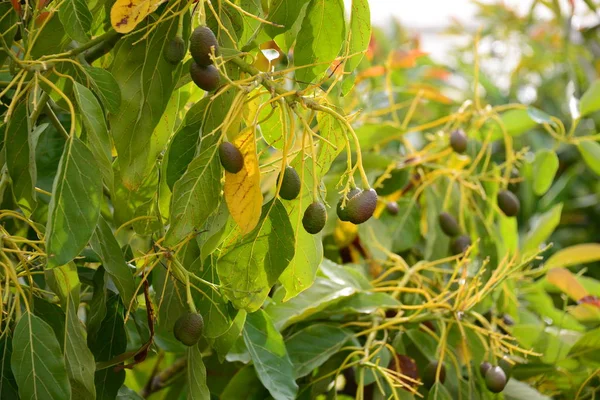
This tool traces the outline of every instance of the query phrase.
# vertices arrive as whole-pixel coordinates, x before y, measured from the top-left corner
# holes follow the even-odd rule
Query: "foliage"
[[[122,399],[301,398],[488,399],[501,389],[506,399],[591,399],[600,386],[600,299],[598,178],[600,171],[598,28],[581,31],[582,41],[570,42],[570,11],[552,2],[535,2],[555,14],[549,21],[520,16],[501,5],[478,5],[486,28],[446,66],[432,61],[397,24],[390,35],[371,27],[368,0],[352,0],[348,11],[341,0],[153,0],[0,2],[0,166],[0,297],[0,397],[35,399],[72,398]],[[207,25],[219,42],[208,57],[220,73],[219,89],[206,93],[191,81],[189,52],[179,64],[168,48],[175,40],[189,50],[192,30]],[[507,86],[499,86],[487,69],[495,41],[514,43],[524,50]],[[175,323],[190,312],[203,316],[187,347],[174,338]],[[505,189],[517,193],[517,217],[506,217],[496,199]],[[223,142],[237,149],[239,162],[226,172],[222,167]],[[325,221],[306,221],[305,209],[312,206],[328,213]],[[478,366],[486,360],[496,376],[486,378]],[[293,185],[284,181],[286,168],[293,168]],[[523,96],[522,88],[535,89],[534,101]]]

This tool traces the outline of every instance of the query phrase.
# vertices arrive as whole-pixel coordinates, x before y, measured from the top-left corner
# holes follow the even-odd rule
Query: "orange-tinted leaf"
[[[244,166],[242,170],[236,174],[225,172],[225,180],[224,195],[228,208],[233,219],[240,228],[242,234],[247,234],[255,228],[260,218],[263,198],[260,186],[260,174],[258,161],[256,152],[255,137],[252,129],[248,128],[241,132],[239,136],[232,142],[241,152],[244,158]]]
[[[548,282],[559,288],[564,293],[574,300],[578,301],[588,295],[588,293],[581,283],[579,283],[575,275],[573,275],[570,271],[563,268],[556,268],[548,271],[547,278]]]
[[[393,51],[392,56],[391,64],[392,68],[411,68],[416,66],[416,61],[420,58],[428,54],[418,49],[413,49],[409,51]]]

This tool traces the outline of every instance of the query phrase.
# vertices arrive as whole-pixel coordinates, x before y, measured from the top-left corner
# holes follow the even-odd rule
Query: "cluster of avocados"
[[[200,339],[204,329],[204,321],[202,316],[198,313],[186,312],[178,318],[174,325],[174,335],[177,340],[187,346],[194,346]]]

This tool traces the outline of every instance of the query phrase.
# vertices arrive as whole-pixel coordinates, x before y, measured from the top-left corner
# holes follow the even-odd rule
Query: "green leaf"
[[[500,119],[507,134],[514,137],[519,136],[534,128],[540,123],[551,121],[550,119],[546,118],[546,114],[539,110],[531,107],[524,109],[515,109],[507,111],[501,114]],[[503,139],[503,131],[498,121],[494,120],[484,126],[491,128],[491,140]],[[480,137],[485,137],[488,131],[485,128],[480,131]]]
[[[203,400],[210,399],[210,394],[206,380],[206,369],[203,362],[201,353],[198,345],[188,348],[187,373],[188,392],[187,399],[190,400]]]
[[[436,382],[431,388],[429,391],[428,400],[452,400],[454,399],[450,392],[448,390],[444,385],[444,384],[440,382]]]
[[[260,382],[255,369],[251,364],[240,369],[229,382],[221,394],[220,399],[233,399],[256,400],[263,400],[268,397],[268,393]]]
[[[103,266],[114,282],[122,298],[125,305],[129,306],[133,302],[136,289],[136,285],[131,270],[127,264],[122,251],[110,227],[103,217],[100,217],[96,228],[91,239],[91,245],[102,261]]]
[[[67,399],[71,397],[71,390],[64,361],[59,344],[51,327],[38,317],[26,311],[21,317],[15,328],[11,361],[12,370],[19,389],[20,399]]]
[[[80,301],[80,291],[81,287],[74,263],[69,264],[46,271],[46,279],[48,284],[59,298],[65,314],[64,337],[58,338],[64,342],[63,347],[67,370],[71,384],[72,398],[76,399],[95,398],[94,378],[95,366],[93,355],[87,345],[87,334],[77,314]]]
[[[519,381],[515,379],[509,379],[504,389],[503,394],[507,400],[551,400],[551,397],[549,397],[540,393],[526,383]]]
[[[5,131],[4,148],[6,164],[9,175],[12,181],[12,190],[15,200],[21,209],[26,215],[30,215],[35,208],[37,203],[36,196],[34,189],[37,179],[35,157],[36,138],[28,127],[28,123],[27,106],[25,102],[19,102],[6,125]]]
[[[270,289],[276,282],[294,256],[294,233],[285,209],[280,200],[276,199],[263,206],[261,219],[255,229],[247,235],[237,238],[234,243],[228,245],[217,262],[217,271],[224,293],[232,302],[236,308],[251,312],[260,308],[267,297]]]
[[[166,181],[169,187],[173,190],[176,181],[180,179],[193,159],[201,142],[202,134],[202,123],[205,112],[211,98],[204,98],[197,103],[193,105],[186,114],[185,121],[172,139],[168,149],[168,162],[166,170]]]
[[[523,252],[525,253],[538,250],[541,245],[549,238],[559,224],[562,212],[563,204],[561,203],[556,205],[551,209],[533,220],[531,229],[527,234],[522,245]]]
[[[360,63],[363,58],[364,54],[368,47],[371,37],[371,24],[370,9],[368,0],[352,0],[350,23],[350,30],[348,48],[348,55],[356,54],[347,60],[344,68],[346,72],[352,73]],[[345,77],[345,81],[349,81],[354,82],[355,75],[350,74]],[[349,91],[349,88],[345,88],[344,92],[346,95]]]
[[[136,44],[146,32],[143,28],[140,33],[124,37],[118,42],[114,52],[114,60],[110,70],[119,85],[122,96],[121,105],[116,113],[109,115],[109,122],[118,155],[118,161],[124,185],[131,190],[140,186],[155,160],[150,160],[150,147],[152,134],[166,108],[179,75],[179,69],[175,68],[163,58],[163,49],[166,42],[165,38],[175,36],[177,31],[179,18],[168,18],[157,24],[147,38]],[[173,11],[178,11],[183,5],[179,4]]]
[[[100,203],[102,199],[102,181],[96,177],[98,169],[94,162],[92,153],[82,141],[76,137],[71,137],[65,147],[53,185],[52,197],[49,206],[49,213],[46,236],[46,250],[48,254],[48,268],[53,268],[67,263],[77,256],[86,245],[93,233],[100,214]]]
[[[598,175],[600,175],[600,143],[589,141],[578,143],[577,147],[583,158],[586,164]]]
[[[118,296],[114,295],[108,298],[106,316],[101,325],[98,334],[93,342],[88,343],[89,347],[93,353],[97,362],[105,362],[125,352],[127,348],[127,336],[124,324],[122,312],[120,308]],[[113,368],[105,368],[95,372],[96,394],[97,400],[111,400],[115,398],[125,379],[125,370],[119,370],[117,371]]]
[[[12,371],[10,363],[12,354],[12,336],[9,334],[5,334],[0,340],[0,398],[10,399],[14,398],[14,399],[18,398],[18,389],[16,381]]]
[[[568,356],[574,358],[581,358],[590,362],[598,363],[600,359],[600,327],[587,332],[577,340],[570,350]]]
[[[581,98],[579,104],[580,111],[581,117],[585,116],[600,109],[600,80],[595,80],[591,85],[584,93]]]
[[[273,0],[269,6],[269,16],[268,20],[278,25],[282,25],[282,27],[278,27],[273,25],[264,24],[264,31],[272,38],[284,33],[292,27],[299,16],[302,8],[309,0]]]
[[[543,195],[548,191],[552,184],[559,167],[559,159],[555,152],[551,150],[544,150],[537,152],[533,165],[534,178],[533,185],[534,193],[539,196]]]
[[[103,178],[104,182],[108,187],[113,188],[113,182],[112,157],[111,153],[112,147],[103,111],[99,102],[91,91],[87,88],[79,83],[75,82],[73,86],[75,98],[78,104],[80,113],[86,132],[86,141],[97,163]]]
[[[106,305],[108,293],[107,289],[108,277],[103,266],[100,266],[93,275],[93,293],[92,298],[89,304],[89,310],[87,316],[86,324],[88,335],[88,342],[95,342],[100,326],[106,315],[107,310]]]
[[[83,43],[89,40],[89,32],[92,22],[92,16],[85,0],[65,0],[61,5],[58,11],[58,15],[68,35],[74,40]]]
[[[121,90],[118,83],[110,72],[104,69],[90,66],[84,66],[85,76],[86,74],[86,82],[89,80],[90,85],[105,107],[110,113],[118,113],[121,103]]]
[[[199,281],[196,286],[205,293],[197,293],[197,297],[195,301],[198,311],[204,316],[205,324],[204,336],[208,338],[215,338],[221,336],[231,327],[232,321],[228,313],[228,309],[226,301],[217,289],[213,288]],[[205,281],[214,283],[215,285],[219,285],[219,280],[217,274],[215,263],[210,260],[206,260],[202,266],[202,273],[196,273],[197,276]]]
[[[360,149],[370,149],[391,137],[397,137],[403,131],[395,125],[383,123],[384,124],[365,124],[354,130],[359,139]],[[354,148],[354,143],[351,144]]]
[[[186,173],[174,184],[171,208],[171,223],[165,241],[167,245],[172,245],[177,243],[194,230],[195,227],[200,227],[217,208],[221,199],[221,168],[217,154],[217,143],[213,137],[204,141],[202,152],[189,164]]]
[[[339,53],[344,39],[345,33],[344,7],[343,0],[311,0],[309,5],[298,36],[301,40],[297,42],[294,52],[294,62],[297,67],[308,66],[296,71],[296,79],[307,84],[311,82],[327,70]]]
[[[259,378],[263,385],[267,388],[275,400],[294,400],[298,391],[298,387],[294,378],[294,369],[289,357],[282,337],[265,311],[260,310],[256,312],[248,315],[246,324],[243,331],[244,341],[250,354]]]
[[[344,283],[335,282],[328,279],[317,277],[311,287],[288,301],[283,302],[284,290],[278,288],[273,297],[273,302],[268,305],[266,309],[276,325],[277,329],[282,330],[294,323],[310,318],[313,315],[333,304],[341,301],[346,297],[356,293],[356,289],[348,286]]]
[[[600,261],[600,244],[594,243],[587,243],[585,244],[578,244],[561,250],[552,255],[545,263],[545,267],[548,269],[559,267],[566,268],[572,266],[584,264],[593,262]]]
[[[18,20],[18,16],[17,12],[13,10],[13,6],[8,2],[0,3],[0,32],[2,32],[4,40],[6,43],[7,48],[11,48],[16,31],[19,28],[16,24]],[[4,66],[4,63],[8,56],[3,47],[0,51],[0,67]]]
[[[244,326],[246,319],[247,313],[243,310],[239,310],[231,325],[228,330],[218,337],[214,339],[212,346],[217,352],[219,356],[220,361],[223,362],[227,354],[231,349],[234,345],[240,336]]]
[[[332,356],[340,350],[352,333],[337,326],[322,324],[315,324],[295,333],[286,340],[286,347],[291,361],[294,367],[295,377],[297,379],[307,375],[320,366]]]

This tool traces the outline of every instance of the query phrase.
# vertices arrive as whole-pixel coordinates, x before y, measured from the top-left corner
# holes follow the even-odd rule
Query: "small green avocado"
[[[501,367],[497,366],[491,366],[485,374],[485,380],[486,386],[488,390],[494,393],[499,393],[503,391],[507,383],[507,377],[504,371]]]
[[[204,323],[202,316],[200,314],[188,312],[178,318],[174,325],[174,335],[177,340],[187,346],[193,346],[198,342],[203,333]]]
[[[507,217],[511,217],[515,216],[519,213],[520,207],[520,202],[518,198],[517,198],[515,194],[507,190],[503,190],[498,193],[497,200],[498,205],[501,210]]]
[[[464,153],[467,149],[468,143],[468,139],[465,133],[462,129],[457,129],[451,133],[450,138],[450,146],[455,152],[460,154]]]
[[[357,188],[352,188],[348,193],[346,197],[346,204],[344,208],[342,208],[343,197],[342,196],[338,202],[336,211],[338,216],[340,220],[345,221],[349,221],[348,212],[347,214],[348,205],[348,201],[356,195],[360,193],[362,191],[361,190]]]
[[[282,183],[279,194],[280,197],[286,200],[293,200],[297,198],[300,192],[301,188],[301,184],[299,175],[293,167],[289,166],[284,170]],[[279,181],[280,177],[279,175],[277,181]]]
[[[365,222],[370,219],[374,212],[377,204],[378,197],[376,192],[373,188],[368,190],[364,190],[350,199],[347,204],[346,210],[349,222],[357,225]]]
[[[324,227],[327,220],[327,212],[325,207],[323,203],[319,202],[312,202],[306,209],[304,213],[302,221],[304,229],[311,234],[316,234],[320,232]]]
[[[215,51],[215,55],[219,55],[219,49],[217,40],[211,29],[205,26],[201,26],[194,30],[190,38],[190,52],[195,62],[200,66],[205,67],[213,63],[209,55],[211,54],[211,48],[214,47]]]
[[[185,43],[182,37],[176,36],[168,41],[164,49],[164,56],[165,60],[171,64],[176,65],[182,61],[185,56]]]
[[[446,212],[441,212],[438,219],[441,230],[449,237],[454,237],[460,234],[460,227],[456,219],[450,214]]]

